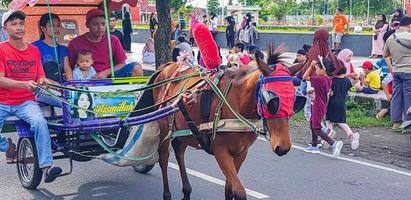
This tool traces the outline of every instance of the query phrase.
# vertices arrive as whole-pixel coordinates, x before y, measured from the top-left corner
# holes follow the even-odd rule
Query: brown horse
[[[213,154],[226,178],[225,193],[225,199],[230,200],[232,199],[241,200],[247,199],[245,189],[237,175],[243,162],[247,155],[249,147],[254,143],[258,135],[252,131],[245,133],[218,133],[215,138],[210,141]],[[226,70],[225,74],[220,80],[219,87],[222,92],[231,79],[233,80],[231,88],[227,94],[226,98],[232,107],[243,116],[248,119],[258,119],[256,97],[256,92],[257,82],[260,75],[269,76],[273,71],[268,65],[279,63],[281,53],[277,52],[271,44],[269,47],[267,63],[263,60],[263,56],[261,52],[256,53],[258,69],[251,69],[247,71],[234,71]],[[291,143],[289,133],[289,119],[267,119],[266,127],[267,127],[271,141],[271,148],[279,156],[285,155],[291,149]],[[180,168],[180,173],[183,183],[183,187],[182,191],[184,195],[183,200],[188,200],[192,189],[188,179],[184,161],[184,154],[187,146],[198,148],[200,143],[192,136],[174,138],[171,143],[174,149],[177,161]],[[189,80],[185,80],[171,84],[168,88],[164,86],[153,90],[153,94],[155,103],[160,103],[165,96],[172,96],[180,91],[182,87],[186,87],[196,82],[200,77],[194,77]],[[159,151],[160,160],[159,161],[162,172],[164,189],[163,194],[163,198],[167,200],[171,199],[171,194],[169,189],[167,171],[169,155],[169,139],[160,146]],[[197,125],[214,120],[212,115],[209,121],[203,121],[200,115],[200,103],[195,103],[187,109],[192,119]],[[172,75],[180,67],[176,62],[165,66],[163,70],[157,77],[155,82],[169,79]],[[188,129],[184,118],[181,113],[177,113],[175,117],[174,130],[179,130]],[[161,140],[168,134],[170,125],[170,118],[160,120]],[[221,119],[237,119],[225,104],[221,112]],[[219,103],[220,99],[214,95],[211,105],[211,113],[215,113],[216,108]],[[291,76],[303,67],[301,66],[294,66],[289,68]],[[181,74],[187,74],[194,71],[188,70]]]

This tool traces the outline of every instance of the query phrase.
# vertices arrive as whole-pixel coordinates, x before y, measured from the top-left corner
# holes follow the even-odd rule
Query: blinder
[[[262,97],[263,103],[267,109],[267,110],[270,114],[275,115],[279,112],[280,106],[280,100],[279,96],[274,93],[273,91],[269,90],[262,90],[261,93],[262,93]]]
[[[295,95],[295,99],[293,108],[293,112],[296,113],[297,113],[303,110],[307,100],[305,96],[298,90],[296,90]]]

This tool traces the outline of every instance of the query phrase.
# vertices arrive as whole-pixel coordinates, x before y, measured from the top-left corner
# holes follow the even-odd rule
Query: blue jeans
[[[117,71],[115,73],[115,77],[131,77],[134,69],[138,64],[137,62],[131,62],[133,63],[129,63],[125,65]]]
[[[394,122],[400,122],[404,120],[404,121],[411,120],[411,116],[406,114],[407,110],[410,108],[411,104],[411,73],[394,73],[393,78],[393,94],[391,102],[391,111],[390,109],[391,120]]]
[[[44,118],[41,110],[39,106],[36,102],[31,101],[27,101],[19,105],[8,105],[0,104],[0,129],[2,128],[7,117],[11,115],[14,115],[26,122],[30,124],[31,130],[34,134],[34,138],[38,156],[39,166],[41,168],[50,167],[53,163],[53,159],[51,149],[51,140],[46,119]],[[0,137],[0,149],[5,149],[4,142],[5,137]]]

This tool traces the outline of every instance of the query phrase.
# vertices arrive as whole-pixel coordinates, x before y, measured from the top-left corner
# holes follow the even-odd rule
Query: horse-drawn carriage
[[[259,67],[246,70],[233,70],[220,68],[221,62],[218,55],[217,47],[207,27],[203,24],[199,24],[194,27],[193,33],[207,68],[192,65],[183,58],[176,63],[168,63],[149,78],[112,79],[83,82],[68,82],[62,85],[37,86],[40,92],[61,103],[61,107],[57,106],[43,105],[43,112],[47,119],[52,139],[52,150],[56,153],[54,159],[65,158],[70,159],[70,171],[62,175],[69,175],[73,168],[72,160],[85,161],[98,157],[111,164],[122,166],[132,166],[137,172],[146,173],[152,169],[154,162],[159,162],[163,175],[163,199],[172,199],[168,186],[167,169],[170,143],[173,147],[182,175],[184,199],[190,199],[191,188],[185,170],[184,153],[187,146],[204,149],[208,153],[214,155],[224,173],[228,178],[226,188],[226,199],[246,199],[245,191],[237,176],[238,171],[246,156],[248,148],[253,144],[259,134],[271,139],[272,150],[279,156],[285,155],[291,148],[289,133],[289,120],[295,112],[301,111],[305,103],[305,97],[296,95],[291,76],[300,70],[303,66],[293,66],[289,68],[279,63],[280,54],[273,46],[269,46],[267,63],[264,55],[259,51],[254,54]],[[36,188],[40,182],[42,174],[39,168],[33,135],[26,123],[14,118],[6,122],[15,125],[20,138],[18,143],[17,170],[23,187],[31,189]],[[151,139],[142,139],[143,135],[151,136]],[[120,160],[135,161],[123,164]],[[109,153],[107,158],[99,155]],[[140,152],[138,147],[146,149]],[[106,11],[106,23],[108,18]]]

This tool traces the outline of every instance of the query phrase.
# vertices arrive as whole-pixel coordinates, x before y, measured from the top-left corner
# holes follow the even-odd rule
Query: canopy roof
[[[103,2],[103,0],[13,0],[9,5],[9,9],[16,10],[21,10],[27,5],[32,6],[30,7],[37,5],[46,5],[49,1],[51,5],[66,6],[101,6]],[[137,0],[107,0],[109,8],[113,10],[114,9],[118,9],[122,7],[122,5],[126,3],[133,7],[137,6]]]

